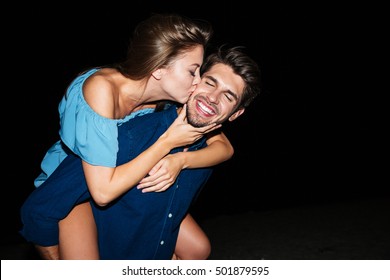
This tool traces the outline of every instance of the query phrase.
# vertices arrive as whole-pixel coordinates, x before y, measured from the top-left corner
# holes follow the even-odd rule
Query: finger
[[[155,177],[153,176],[149,176],[144,178],[139,182],[139,186],[151,185],[151,184],[155,179]]]
[[[167,185],[162,188],[161,187],[161,191],[165,191],[173,184],[169,184]]]
[[[216,125],[218,124],[212,123],[214,124],[209,124],[209,125],[193,129],[195,130],[193,131],[200,133],[198,134],[203,134],[199,136],[201,136],[218,128],[221,127],[221,124]]]
[[[178,118],[180,118],[180,120],[184,121],[186,118],[186,105],[185,103],[179,113]]]
[[[164,186],[158,190],[154,191],[157,192],[163,192],[167,190],[171,185],[172,184],[168,184]]]
[[[150,170],[148,174],[150,175],[148,176],[151,176],[155,174],[159,169],[160,168],[159,163],[157,164]]]
[[[154,174],[146,177],[144,177],[139,183],[140,185],[147,184],[149,184],[155,181],[160,175],[157,173]]]
[[[213,125],[209,125],[205,127],[204,126],[204,131],[202,132],[207,133],[208,133],[217,129],[221,127],[223,125],[221,124],[211,124]]]
[[[144,182],[142,182],[137,185],[137,189],[141,189],[150,187],[155,185],[159,183],[160,182],[157,182],[153,180],[152,181]]]
[[[148,188],[154,186],[158,186],[156,185],[160,184],[169,179],[169,175],[162,173],[157,173],[152,176],[145,178],[145,181],[141,181],[137,186],[137,189],[141,189]],[[151,177],[153,178],[150,178]]]
[[[155,192],[157,192],[165,185],[161,183],[159,184],[158,184],[154,186],[149,187],[142,189],[142,193]]]

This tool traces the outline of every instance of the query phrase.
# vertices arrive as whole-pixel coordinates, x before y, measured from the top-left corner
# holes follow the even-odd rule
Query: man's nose
[[[221,91],[219,90],[215,90],[210,92],[207,94],[207,97],[210,103],[215,103],[216,105],[219,101],[219,100],[221,93]]]

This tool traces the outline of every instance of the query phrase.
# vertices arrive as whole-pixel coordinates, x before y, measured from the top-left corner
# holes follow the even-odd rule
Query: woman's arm
[[[139,183],[140,180],[147,175],[150,170],[165,156],[174,148],[188,145],[198,140],[206,133],[220,127],[220,125],[212,125],[202,128],[196,128],[188,124],[185,119],[185,110],[182,110],[180,114],[164,134],[162,134],[156,142],[146,150],[129,162],[114,168],[99,166],[95,166],[83,161],[83,168],[88,188],[93,198],[98,205],[102,206],[106,205]]]
[[[179,152],[174,154],[170,154],[166,156],[155,165],[149,173],[149,176],[144,178],[137,187],[145,192],[159,192],[164,191],[172,185],[182,169],[189,168],[198,168],[214,166],[231,158],[234,153],[233,147],[224,133],[220,132],[220,133],[209,136],[207,142],[207,147],[196,151],[184,152]]]
[[[234,149],[230,142],[223,132],[219,133],[209,137],[207,141],[207,147],[196,151],[188,152],[184,152],[177,154],[177,160],[182,158],[183,165],[182,169],[187,168],[195,168],[208,167],[216,165],[225,161],[231,158],[234,153]]]

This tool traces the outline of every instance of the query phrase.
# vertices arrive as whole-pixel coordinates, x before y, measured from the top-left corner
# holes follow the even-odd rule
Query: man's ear
[[[245,109],[246,108],[242,108],[240,109],[230,116],[228,120],[231,122],[238,118],[238,117],[244,113]]]
[[[157,80],[160,80],[162,76],[162,69],[160,68],[152,72],[152,76]]]

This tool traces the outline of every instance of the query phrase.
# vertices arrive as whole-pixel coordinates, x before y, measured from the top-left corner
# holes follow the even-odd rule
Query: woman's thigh
[[[99,259],[98,243],[97,238],[97,231],[95,221],[93,215],[91,206],[89,202],[85,202],[74,207],[67,217],[60,221],[59,226],[59,251],[60,259],[77,260],[94,260]]]
[[[175,249],[175,254],[173,257],[174,259],[191,260],[204,260],[208,258],[210,254],[211,250],[211,246],[208,237],[191,215],[187,214],[181,224]]]

